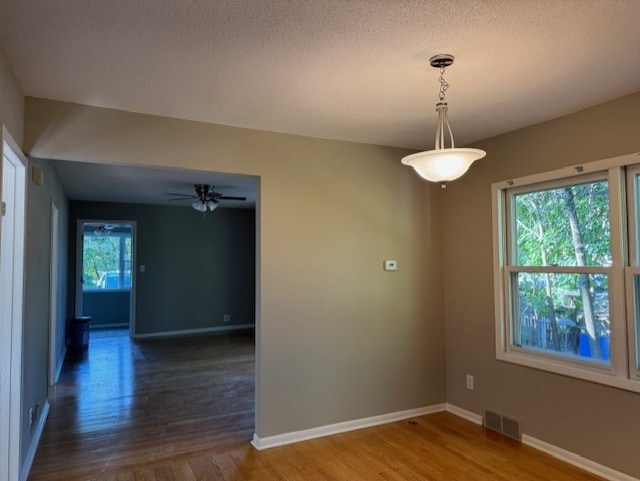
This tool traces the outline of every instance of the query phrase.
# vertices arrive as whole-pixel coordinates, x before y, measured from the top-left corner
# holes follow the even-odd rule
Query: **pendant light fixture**
[[[440,76],[438,80],[440,84],[439,101],[435,106],[438,113],[438,120],[435,138],[435,149],[417,153],[404,157],[401,162],[412,167],[420,176],[429,181],[442,183],[454,180],[462,176],[475,161],[485,157],[486,151],[470,148],[455,148],[453,136],[447,116],[448,105],[445,101],[445,95],[449,85],[444,78],[445,68],[453,64],[454,56],[446,54],[438,54],[429,60],[431,66],[440,70]],[[450,139],[450,147],[445,147],[445,139],[447,131]]]

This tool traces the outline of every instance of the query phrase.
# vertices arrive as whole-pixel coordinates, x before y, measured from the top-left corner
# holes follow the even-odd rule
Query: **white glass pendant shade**
[[[197,200],[192,203],[192,207],[196,210],[200,212],[206,212],[207,208],[207,206],[204,202],[200,200]]]
[[[447,148],[420,152],[405,157],[400,161],[405,165],[410,165],[423,178],[429,181],[436,182],[445,182],[454,180],[460,177],[467,172],[472,163],[486,156],[486,153],[482,150],[470,148]]]
[[[211,211],[215,210],[218,206],[218,202],[212,200],[208,200],[206,204],[206,207]]]

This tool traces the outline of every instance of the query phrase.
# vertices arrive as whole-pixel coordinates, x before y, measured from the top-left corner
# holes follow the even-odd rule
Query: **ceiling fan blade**
[[[165,192],[165,195],[171,195],[175,197],[174,199],[168,199],[166,200],[171,200],[190,199],[197,199],[198,197],[194,195],[184,194],[172,194],[168,192]]]
[[[178,193],[173,193],[165,192],[165,195],[174,196],[184,197],[195,198],[196,196],[192,194]]]
[[[218,196],[217,199],[224,200],[234,200],[245,201],[246,199],[246,197],[231,196],[226,196],[220,195],[222,196]]]
[[[167,199],[168,202],[177,201],[189,201],[196,198],[195,196],[191,196],[189,197],[177,198]]]

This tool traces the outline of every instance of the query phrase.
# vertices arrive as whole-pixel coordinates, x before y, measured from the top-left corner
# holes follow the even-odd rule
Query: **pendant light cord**
[[[439,98],[441,102],[444,102],[446,93],[446,91],[449,87],[448,83],[444,78],[445,67],[441,63],[440,68],[440,76],[438,80],[439,84],[440,82],[440,87]]]
[[[440,68],[440,76],[438,80],[440,84],[439,98],[440,102],[436,104],[436,110],[438,113],[438,117],[435,140],[435,150],[445,149],[445,133],[448,131],[451,142],[451,148],[455,148],[455,146],[452,131],[448,119],[447,113],[448,107],[445,101],[446,90],[449,88],[449,83],[444,78],[445,67],[441,63]]]

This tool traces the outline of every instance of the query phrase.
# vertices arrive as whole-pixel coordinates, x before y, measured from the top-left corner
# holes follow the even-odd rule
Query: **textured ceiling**
[[[216,1],[194,0],[0,0],[0,39],[26,95],[188,119],[319,137],[415,148],[432,147],[435,124],[434,104],[437,99],[437,71],[427,66],[427,58],[440,52],[456,55],[456,63],[448,70],[450,118],[459,145],[549,119],[640,90],[640,0],[448,0],[436,1],[360,0],[220,0]]]

